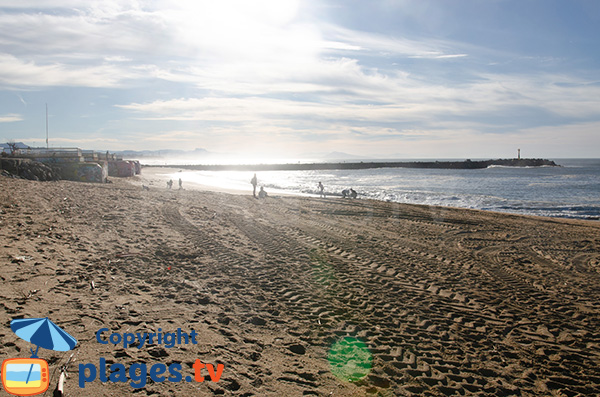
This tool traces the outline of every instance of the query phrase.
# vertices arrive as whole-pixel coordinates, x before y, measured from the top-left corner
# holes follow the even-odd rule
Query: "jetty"
[[[554,167],[559,166],[554,161],[546,159],[527,159],[517,158],[513,159],[479,160],[473,161],[469,159],[462,161],[422,161],[400,162],[338,162],[304,163],[260,164],[231,164],[227,165],[217,164],[183,165],[174,165],[170,167],[202,171],[294,171],[319,170],[344,170],[348,169],[352,170],[382,168],[410,168],[433,169],[484,169],[493,166],[516,167],[538,167],[547,166]]]

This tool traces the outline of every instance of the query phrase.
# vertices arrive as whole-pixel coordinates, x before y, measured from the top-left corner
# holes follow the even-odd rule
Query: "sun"
[[[282,25],[288,23],[293,20],[297,13],[300,5],[300,0],[255,0],[251,1],[243,0],[226,0],[214,1],[180,0],[173,5],[192,19],[205,21],[208,19],[212,19],[222,24],[228,25],[232,22],[237,22],[242,19],[257,23],[275,25]]]
[[[230,52],[234,53],[252,51],[259,45],[263,46],[271,44],[280,31],[285,29],[296,17],[300,6],[300,0],[224,0],[214,1],[180,0],[173,3],[170,13],[172,25],[181,40],[202,49],[211,49],[221,52]]]
[[[256,0],[252,1],[236,0],[230,0],[233,6],[238,7],[243,14],[255,20],[269,25],[282,26],[292,21],[295,17],[298,11],[299,5],[299,0]]]

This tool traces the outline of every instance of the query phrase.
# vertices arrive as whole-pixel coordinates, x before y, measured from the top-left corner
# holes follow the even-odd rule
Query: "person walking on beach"
[[[353,191],[353,188],[350,188],[350,194],[349,194],[351,198],[355,199],[357,197],[357,193],[354,189]]]
[[[173,181],[171,180],[170,179],[167,183],[168,190],[169,189],[171,189],[173,184]]]
[[[180,177],[178,182],[179,184],[179,188],[181,191],[182,187],[182,180]]]
[[[256,197],[256,191],[257,183],[257,179],[256,172],[251,180],[251,184],[253,185],[253,197],[257,198]]]
[[[318,184],[319,192],[319,196],[324,198],[325,196],[324,191],[324,187],[323,185],[319,180]]]

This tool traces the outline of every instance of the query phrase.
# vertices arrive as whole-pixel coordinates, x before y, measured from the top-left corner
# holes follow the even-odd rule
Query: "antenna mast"
[[[47,149],[49,148],[48,131],[48,107],[46,102],[46,143]]]

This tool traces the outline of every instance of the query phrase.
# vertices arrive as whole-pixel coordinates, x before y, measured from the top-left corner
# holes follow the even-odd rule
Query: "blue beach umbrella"
[[[11,330],[18,336],[23,339],[36,345],[36,349],[35,354],[31,348],[32,358],[36,358],[40,346],[48,350],[63,351],[67,351],[73,349],[77,343],[76,339],[63,330],[47,318],[19,319],[11,320]],[[25,383],[28,384],[34,364],[32,363]]]
[[[77,340],[59,327],[47,318],[16,319],[11,321],[11,328],[14,333],[21,338],[36,345],[37,346],[35,354],[31,348],[32,358],[37,357],[37,353],[40,346],[48,350],[63,351],[67,351],[73,349],[77,343]]]

